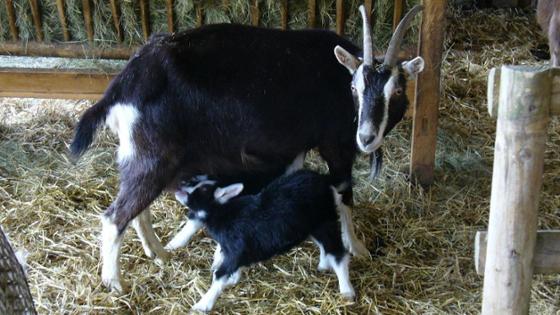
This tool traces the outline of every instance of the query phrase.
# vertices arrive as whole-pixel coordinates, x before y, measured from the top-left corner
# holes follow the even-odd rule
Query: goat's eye
[[[353,84],[351,87],[351,90],[354,94],[356,92],[356,88]]]
[[[394,90],[394,94],[397,95],[401,95],[403,93],[403,89],[402,88],[398,88]]]

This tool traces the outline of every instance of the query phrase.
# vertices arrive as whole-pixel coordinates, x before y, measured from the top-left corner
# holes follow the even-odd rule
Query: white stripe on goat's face
[[[397,102],[399,106],[406,108],[407,104],[406,98],[403,100],[395,100],[395,98],[402,94],[403,89],[404,79],[397,66],[391,69],[387,69],[382,66],[369,66],[361,64],[353,75],[352,88],[355,100],[358,106],[358,127],[356,135],[356,139],[359,149],[366,153],[371,153],[380,147],[386,134],[402,117],[391,117],[391,107],[393,103]],[[400,110],[395,113],[405,112]]]
[[[112,132],[118,136],[119,140],[119,146],[117,154],[117,160],[119,164],[122,164],[135,156],[135,148],[133,136],[134,126],[140,118],[140,114],[136,107],[131,104],[115,104],[110,110],[106,119],[106,123]]]

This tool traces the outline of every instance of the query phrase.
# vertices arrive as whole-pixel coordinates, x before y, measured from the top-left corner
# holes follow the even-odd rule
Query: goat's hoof
[[[355,292],[353,291],[350,291],[346,292],[341,292],[341,296],[346,300],[351,301],[355,301]]]
[[[172,243],[172,242],[168,243],[164,248],[167,252],[175,251],[176,250],[182,246],[177,246],[173,244]]]
[[[209,305],[209,304],[202,301],[198,301],[192,308],[192,311],[196,311],[206,313],[211,311],[212,307],[212,305]]]
[[[108,278],[110,279],[103,279],[102,281],[105,286],[112,292],[119,294],[124,294],[128,291],[129,285],[125,282],[118,279],[112,278]]]
[[[317,267],[317,270],[320,272],[326,272],[331,270],[332,268],[327,264],[325,264],[319,263]]]

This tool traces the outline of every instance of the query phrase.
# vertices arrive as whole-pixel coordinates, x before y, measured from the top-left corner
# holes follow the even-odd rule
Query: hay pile
[[[252,0],[212,0],[208,1],[174,1],[174,12],[177,30],[189,29],[196,26],[196,9],[199,4],[204,11],[204,24],[219,23],[235,23],[250,24],[250,7]],[[111,46],[117,44],[117,36],[114,28],[109,1],[92,0],[95,38],[94,44],[101,47]],[[139,1],[125,0],[120,2],[121,24],[124,33],[125,45],[137,45],[144,42],[142,34]],[[394,0],[379,0],[375,2],[374,34],[381,48],[387,42],[391,31]],[[64,41],[55,1],[40,1],[43,28],[45,41],[50,42]],[[82,4],[82,0],[66,0],[65,10],[72,41],[87,43],[87,35],[84,23]],[[20,38],[24,41],[35,40],[36,36],[29,1],[14,1]],[[359,16],[358,7],[362,0],[345,1],[345,14],[347,18],[345,26],[346,35],[355,40],[360,39],[361,23]],[[272,0],[260,0],[260,26],[280,28],[280,1]],[[308,2],[301,0],[290,0],[288,28],[293,29],[307,28],[308,23]],[[335,29],[336,21],[336,0],[317,0],[317,27]],[[164,0],[149,0],[151,32],[167,32],[166,4]],[[0,5],[0,42],[11,39],[5,5]],[[417,0],[406,0],[408,9],[420,1]],[[413,40],[417,37],[413,34],[409,36]]]
[[[487,69],[503,63],[536,63],[530,52],[536,45],[545,43],[529,11],[478,11],[467,13],[449,12],[451,17],[444,61],[443,99],[438,140],[436,182],[430,190],[410,185],[405,176],[397,171],[408,164],[410,122],[403,123],[391,134],[385,147],[386,162],[381,178],[372,183],[368,182],[368,167],[364,156],[355,165],[356,207],[354,213],[357,230],[374,254],[373,259],[355,259],[351,264],[351,277],[359,298],[354,305],[344,301],[337,295],[337,282],[334,274],[317,273],[318,250],[309,243],[283,256],[245,271],[241,283],[226,291],[216,306],[216,314],[376,314],[477,314],[481,303],[482,278],[476,275],[473,264],[473,242],[475,231],[487,228],[495,122],[488,117],[485,102]],[[124,278],[132,283],[132,292],[123,296],[112,296],[101,286],[98,242],[100,227],[98,216],[110,203],[116,191],[118,177],[114,167],[115,139],[104,132],[98,136],[94,147],[74,166],[68,161],[66,154],[73,127],[80,112],[91,104],[87,102],[2,99],[0,106],[0,223],[10,236],[15,246],[29,249],[29,278],[38,311],[42,313],[185,313],[200,297],[211,281],[210,266],[214,245],[200,233],[188,248],[176,252],[170,262],[161,266],[146,258],[137,237],[129,231],[123,245],[122,266]],[[553,120],[547,145],[544,184],[540,206],[539,228],[551,229],[560,227],[560,162],[558,155],[560,140],[558,120]],[[534,277],[531,314],[556,314],[560,308],[560,275]],[[183,216],[180,208],[171,196],[163,196],[152,207],[156,231],[165,243],[174,235]],[[315,156],[307,161],[311,167],[325,169]]]

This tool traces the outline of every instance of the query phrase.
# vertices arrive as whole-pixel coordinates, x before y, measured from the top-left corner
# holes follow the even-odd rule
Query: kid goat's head
[[[382,63],[373,57],[373,45],[368,17],[363,5],[359,8],[363,21],[363,62],[358,58],[339,46],[335,46],[335,55],[339,62],[347,68],[353,75],[351,86],[355,104],[358,110],[358,126],[356,138],[359,149],[366,153],[372,153],[380,147],[386,134],[402,119],[408,105],[408,100],[405,92],[407,78],[414,78],[416,74],[423,70],[424,62],[421,57],[399,63],[397,61],[399,49],[405,32],[415,15],[422,10],[422,6],[418,5],[410,10],[398,25],[393,35]]]
[[[212,205],[220,204],[224,204],[232,198],[240,194],[244,187],[242,183],[238,183],[223,187],[219,187],[217,181],[210,179],[205,175],[194,177],[188,181],[181,182],[175,194],[176,199],[183,205],[188,207],[193,213],[196,218],[203,219],[207,214],[207,212]]]

